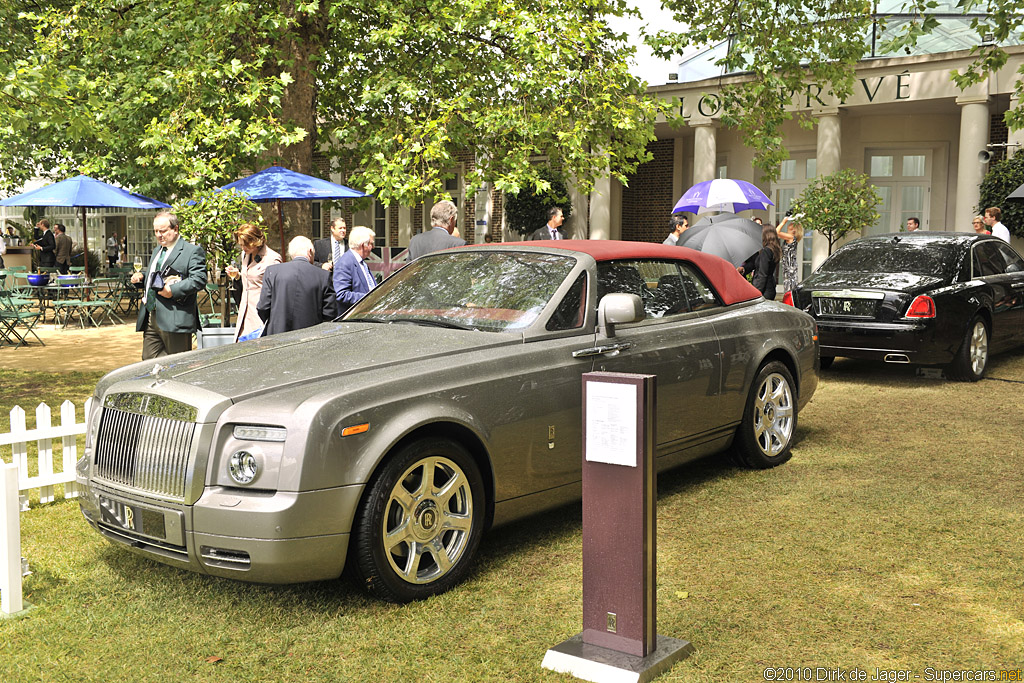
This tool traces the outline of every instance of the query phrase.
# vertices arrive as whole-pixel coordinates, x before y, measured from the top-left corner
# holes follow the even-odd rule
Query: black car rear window
[[[876,241],[872,240],[852,243],[843,247],[821,265],[821,272],[893,273],[907,273],[945,278],[949,277],[955,268],[957,252],[962,249],[961,245],[948,242],[921,242],[905,240],[897,242],[892,240]]]

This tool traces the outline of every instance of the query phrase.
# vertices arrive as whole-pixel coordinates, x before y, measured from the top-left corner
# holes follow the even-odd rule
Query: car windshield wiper
[[[410,318],[404,318],[390,321],[396,323],[407,323],[464,330],[475,330],[476,328],[466,325],[445,320]]]

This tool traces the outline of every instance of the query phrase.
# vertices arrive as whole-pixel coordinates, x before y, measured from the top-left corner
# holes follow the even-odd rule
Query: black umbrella
[[[702,218],[680,235],[677,245],[687,247],[720,257],[738,267],[748,258],[762,248],[762,226],[751,220],[730,212]]]
[[[1023,184],[1006,197],[1007,200],[1016,201],[1024,201],[1024,185]]]

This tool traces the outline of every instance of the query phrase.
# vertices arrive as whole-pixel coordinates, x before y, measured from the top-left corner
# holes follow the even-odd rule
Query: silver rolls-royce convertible
[[[656,457],[660,469],[728,449],[742,466],[765,469],[789,460],[798,414],[818,386],[818,347],[814,322],[806,313],[761,297],[726,261],[684,248],[614,241],[554,241],[467,247],[426,255],[393,274],[337,322],[279,335],[137,363],[108,374],[97,384],[89,416],[85,456],[78,463],[82,510],[88,522],[107,538],[158,561],[193,571],[254,582],[285,583],[330,579],[347,570],[374,595],[401,603],[446,591],[466,576],[485,529],[578,499],[581,494],[581,374],[596,371],[656,374]]]

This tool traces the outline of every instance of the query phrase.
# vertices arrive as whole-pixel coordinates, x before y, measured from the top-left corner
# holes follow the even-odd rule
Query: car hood
[[[327,378],[336,378],[357,372],[375,371],[440,358],[451,365],[451,355],[482,349],[524,343],[522,335],[446,329],[408,324],[340,323],[326,324],[251,341],[189,352],[134,364],[108,374],[98,384],[96,394],[101,396],[115,383],[128,380],[174,380],[227,397],[235,401],[270,391]]]
[[[816,272],[801,283],[801,290],[874,289],[896,291],[910,293],[937,287],[943,284],[943,279],[939,277],[902,272],[892,273],[832,272]]]

